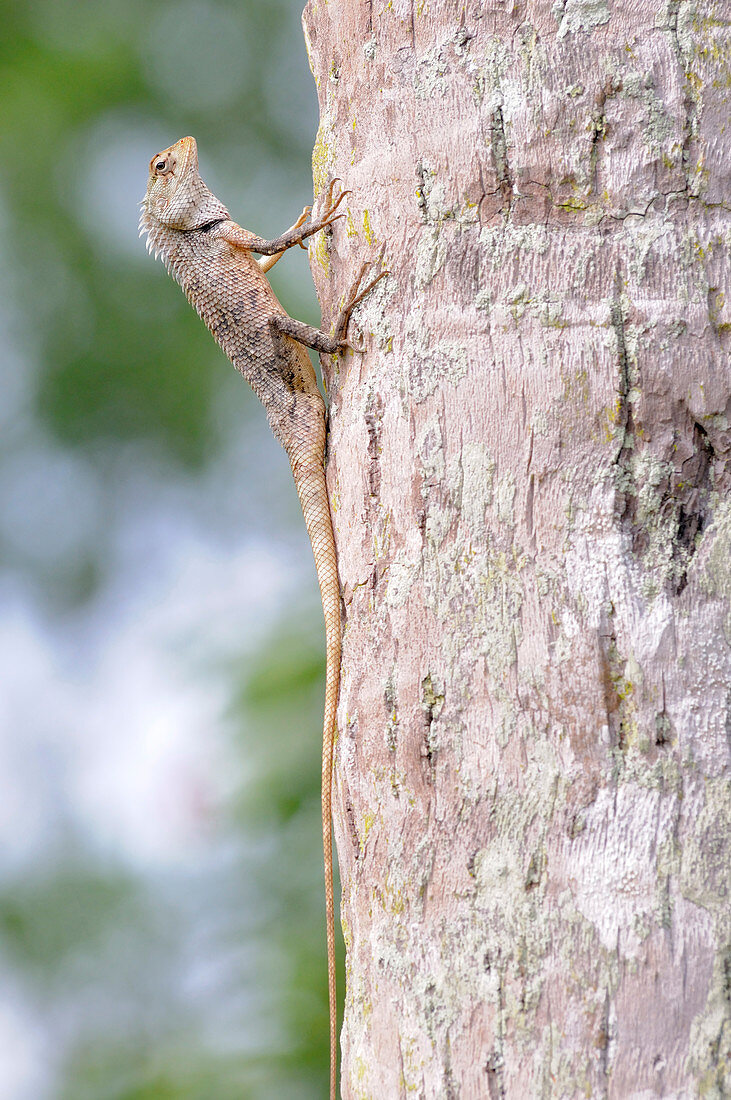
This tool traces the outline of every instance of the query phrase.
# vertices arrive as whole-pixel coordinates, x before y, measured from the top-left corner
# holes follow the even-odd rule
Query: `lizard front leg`
[[[370,265],[367,261],[362,266],[356,280],[351,288],[348,301],[339,314],[332,335],[286,315],[275,315],[270,318],[269,323],[273,333],[287,335],[318,352],[328,354],[333,354],[342,347],[349,346],[345,337],[350,316],[353,310],[383,277],[390,272],[384,270],[364,288],[359,290],[364,274]]]
[[[305,225],[303,217],[292,227],[276,239],[267,240],[256,235],[232,222],[226,222],[221,227],[219,236],[235,247],[269,256],[280,253],[297,244],[346,215],[336,212],[338,207],[349,191],[342,191],[333,203],[333,190],[337,180],[333,180],[328,191],[324,213],[314,220]]]

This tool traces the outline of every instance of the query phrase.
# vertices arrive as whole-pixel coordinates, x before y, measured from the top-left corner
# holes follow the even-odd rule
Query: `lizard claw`
[[[330,200],[328,206],[328,208],[323,216],[323,220],[329,221],[333,220],[334,213],[340,204],[347,195],[351,194],[351,190],[342,190],[333,204]],[[346,215],[341,214],[337,217],[342,217]]]
[[[332,204],[335,185],[336,183],[340,183],[342,182],[340,177],[333,177],[330,183],[328,190],[326,202],[326,206],[328,207]]]
[[[383,270],[360,291],[360,285],[363,277],[370,264],[367,262],[362,265],[358,276],[351,290],[351,298],[346,308],[351,312],[375,286],[379,281],[390,273],[388,270]],[[385,245],[381,252],[380,260],[385,250]]]
[[[325,212],[323,216],[326,216],[337,208],[347,194],[351,194],[351,190],[343,189],[334,201],[334,191],[336,183],[341,183],[340,177],[334,177],[328,188],[325,204]]]
[[[347,216],[343,213],[336,213],[338,207],[345,197],[351,193],[348,189],[341,191],[336,200],[333,203],[333,194],[335,183],[339,182],[337,177],[330,183],[324,205],[324,210],[318,217],[314,219],[308,228],[308,236],[330,225],[336,220]]]

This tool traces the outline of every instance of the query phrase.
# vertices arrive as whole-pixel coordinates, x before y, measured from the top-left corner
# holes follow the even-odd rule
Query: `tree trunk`
[[[317,191],[336,175],[351,189],[348,218],[311,254],[325,318],[332,317],[358,266],[382,248],[391,274],[354,315],[365,334],[365,353],[349,352],[326,370],[331,403],[329,477],[346,617],[334,796],[348,970],[341,1087],[345,1098],[721,1097],[729,1049],[727,856],[731,513],[728,498],[729,401],[728,172],[731,165],[729,7],[672,0],[471,0],[311,0],[303,17],[322,116],[314,160]]]

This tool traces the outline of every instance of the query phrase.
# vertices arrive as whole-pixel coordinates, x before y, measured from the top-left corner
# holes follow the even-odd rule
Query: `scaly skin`
[[[358,292],[367,264],[363,268],[331,336],[287,316],[264,274],[286,250],[343,216],[335,212],[347,191],[334,202],[332,181],[323,215],[307,222],[308,207],[295,225],[275,241],[265,241],[237,225],[199,177],[196,141],[188,136],[152,158],[146,195],[141,205],[140,232],[147,234],[147,249],[160,256],[235,367],[245,376],[264,406],[273,431],[289,458],[315,560],[326,628],[326,678],[322,762],[322,825],[324,854],[330,1022],[330,1097],[336,1097],[337,1025],[331,814],[332,765],[341,658],[341,614],[335,543],[324,470],[325,436],[325,407],[305,345],[329,354],[346,345],[345,335],[351,310],[386,272]],[[252,251],[269,257],[265,260],[254,260]]]

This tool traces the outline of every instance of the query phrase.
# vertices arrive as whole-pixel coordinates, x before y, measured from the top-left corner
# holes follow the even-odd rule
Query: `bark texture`
[[[720,0],[486,0],[311,0],[303,19],[322,112],[314,163],[317,191],[335,174],[351,189],[348,219],[311,253],[325,317],[333,315],[358,265],[385,245],[386,278],[357,312],[367,351],[334,360],[327,374],[332,407],[329,471],[346,616],[334,794],[348,975],[341,1092],[350,1098],[722,1097],[729,1049],[728,863],[731,648],[731,508],[728,495],[730,299],[728,281],[731,72],[728,5]]]

